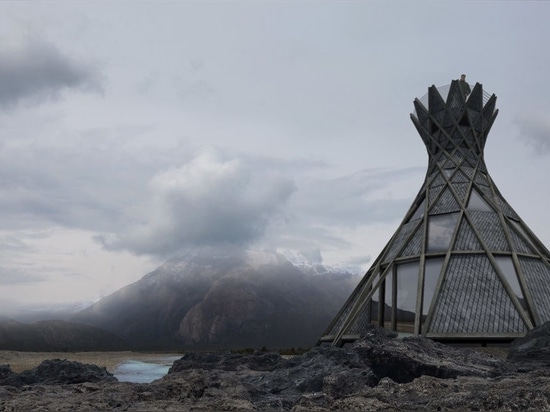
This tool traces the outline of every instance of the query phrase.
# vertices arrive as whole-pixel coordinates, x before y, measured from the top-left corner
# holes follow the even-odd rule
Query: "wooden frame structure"
[[[449,85],[438,88],[431,85],[425,98],[414,100],[415,111],[411,119],[427,148],[429,159],[427,174],[421,189],[399,227],[318,342],[338,346],[357,340],[368,325],[373,324],[405,334],[418,335],[442,341],[470,341],[481,342],[508,341],[524,335],[528,330],[550,320],[550,253],[501,195],[487,171],[483,153],[487,136],[498,114],[495,95],[488,95],[477,82],[472,91],[457,79]]]

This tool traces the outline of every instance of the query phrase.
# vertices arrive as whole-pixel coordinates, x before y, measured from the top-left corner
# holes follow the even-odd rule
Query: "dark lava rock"
[[[188,381],[201,382],[205,379],[213,381],[235,379],[235,373],[241,385],[233,384],[233,388],[245,389],[248,395],[240,398],[255,405],[258,409],[325,408],[332,402],[375,388],[384,380],[400,384],[409,383],[422,376],[448,379],[463,376],[484,378],[494,377],[508,370],[504,360],[485,354],[436,343],[430,340],[421,338],[397,339],[397,334],[373,327],[359,340],[353,344],[342,348],[326,346],[316,347],[304,354],[286,359],[275,353],[258,352],[251,355],[228,353],[188,353],[174,363],[169,373]],[[200,398],[206,390],[207,385],[193,387],[192,393]],[[200,371],[201,380],[196,379]]]
[[[227,352],[189,352],[174,362],[168,373],[175,373],[187,370],[195,369],[210,370],[216,369],[228,371],[233,371],[247,369],[257,371],[270,371],[287,367],[287,362],[280,354],[273,352],[256,352],[252,354],[242,354]]]
[[[19,387],[25,385],[35,385],[40,384],[44,385],[59,384],[75,384],[87,382],[112,382],[117,380],[114,376],[103,367],[71,361],[55,359],[56,360],[45,360],[38,366],[30,370],[24,371],[18,374],[12,372],[9,366],[0,366],[0,385],[6,385]]]
[[[18,374],[12,371],[9,365],[0,365],[0,386],[17,386],[18,380],[17,381],[18,375]]]
[[[514,340],[510,346],[510,347],[507,359],[516,362],[521,362],[530,364],[535,363],[550,363],[550,321],[528,332],[525,337]]]
[[[223,353],[213,352],[187,352],[180,359],[175,361],[168,371],[168,374],[175,373],[187,370],[196,369],[212,370],[213,369],[220,369],[220,363],[223,357]]]
[[[429,339],[418,337],[410,337],[399,340],[391,337],[378,330],[373,331],[354,343],[353,350],[373,372],[379,380],[387,377],[398,383],[404,383],[409,382],[421,376],[431,376],[445,379],[466,376],[495,377],[508,368],[503,360],[498,358],[470,350],[437,343]]]
[[[49,361],[30,371],[15,375],[7,366],[0,367],[0,379],[11,381],[29,375],[38,383],[24,386],[0,386],[0,410],[163,410],[457,410],[550,410],[550,369],[544,366],[521,369],[517,364],[486,353],[439,344],[424,338],[397,339],[395,335],[374,327],[352,345],[341,347],[317,347],[302,355],[286,358],[274,353],[237,354],[229,352],[190,352],[175,362],[168,375],[149,384],[118,382],[99,368],[96,378],[104,380],[72,384],[80,379],[90,365],[69,366],[77,362]]]

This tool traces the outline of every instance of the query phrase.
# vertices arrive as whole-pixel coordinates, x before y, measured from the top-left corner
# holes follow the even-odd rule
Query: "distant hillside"
[[[287,347],[310,346],[314,344],[351,292],[358,279],[350,274],[327,270],[320,266],[294,265],[281,255],[270,253],[227,254],[219,255],[203,252],[181,256],[167,262],[138,281],[119,290],[79,313],[72,319],[111,331],[132,344],[135,349],[169,349],[189,347]]]
[[[0,323],[0,350],[35,351],[109,351],[126,349],[127,345],[118,337],[113,334],[92,326],[71,322],[56,320],[44,320],[28,324],[4,319]]]

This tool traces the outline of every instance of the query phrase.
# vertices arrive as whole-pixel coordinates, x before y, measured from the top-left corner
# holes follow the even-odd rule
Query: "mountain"
[[[209,250],[202,250],[181,255],[165,263],[138,281],[120,289],[77,314],[72,320],[89,324],[107,330],[132,343],[134,349],[169,349],[207,347],[308,347],[314,344],[355,286],[358,278],[348,273],[305,264],[294,264],[280,254],[263,252],[225,253]]]
[[[35,351],[107,351],[122,350],[129,346],[115,335],[92,326],[60,320],[43,320],[27,324],[4,318],[0,323],[0,350]]]

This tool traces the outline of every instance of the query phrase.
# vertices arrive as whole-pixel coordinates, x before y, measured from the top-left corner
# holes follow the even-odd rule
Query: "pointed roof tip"
[[[482,84],[476,81],[472,88],[464,79],[464,83],[460,83],[462,79],[454,79],[448,84],[440,86],[437,86],[433,84],[428,88],[428,92],[421,97],[414,99],[419,101],[425,108],[429,108],[430,100],[430,96],[435,97],[438,93],[444,103],[447,102],[448,95],[452,85],[456,83],[458,85],[465,91],[465,101],[468,102],[475,89],[479,89],[481,96],[481,107],[483,108],[489,101],[495,95],[488,92],[484,89]],[[476,100],[475,105],[473,101],[469,103],[469,107],[478,106]],[[416,109],[413,115],[418,117]]]

